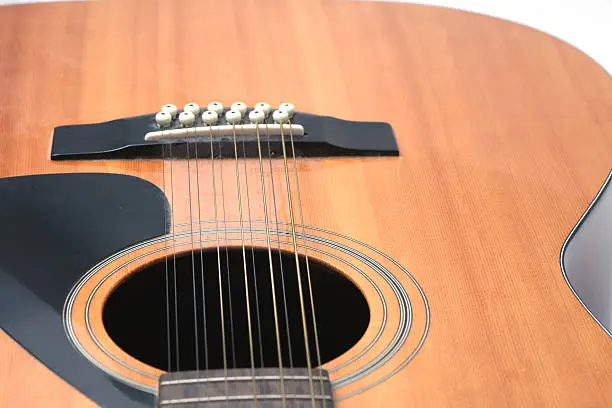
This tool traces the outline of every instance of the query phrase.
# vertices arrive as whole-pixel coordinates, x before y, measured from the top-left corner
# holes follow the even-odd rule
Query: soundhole
[[[241,248],[221,248],[221,288],[219,284],[218,258],[216,249],[183,253],[151,264],[131,275],[114,290],[107,300],[103,309],[103,323],[112,340],[128,354],[145,363],[163,370],[219,369],[224,367],[222,322],[225,328],[225,347],[228,368],[251,368],[244,268],[246,260],[254,363],[256,367],[278,367],[277,340],[274,318],[274,307],[278,314],[283,366],[306,367],[306,355],[303,322],[294,253],[273,251],[273,268],[277,302],[273,303],[268,253],[267,249],[247,248],[245,260]],[[369,308],[361,291],[341,273],[324,263],[309,257],[309,262],[321,361],[325,363],[343,354],[361,338],[369,323]],[[300,271],[311,363],[318,365],[305,258],[300,256]],[[195,302],[194,297],[194,274],[195,278]]]

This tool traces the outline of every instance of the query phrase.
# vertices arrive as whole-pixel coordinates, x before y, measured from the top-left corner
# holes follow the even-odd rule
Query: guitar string
[[[262,190],[265,229],[266,231],[266,240],[269,262],[271,289],[276,340],[277,344],[278,363],[281,389],[281,403],[282,407],[286,407],[286,402],[284,378],[282,352],[279,324],[277,305],[275,283],[270,233],[267,205],[267,199],[262,156],[261,141],[259,128],[259,124],[256,124],[256,131],[259,163],[260,175]]]
[[[251,370],[253,394],[253,398],[255,407],[258,407],[255,378],[254,355],[252,332],[249,291],[248,282],[248,275],[246,259],[246,252],[244,234],[244,222],[242,201],[241,192],[240,171],[239,166],[237,142],[235,124],[232,124],[233,141],[235,161],[236,181],[239,216],[243,264],[246,306],[248,335],[249,339],[249,346]]]
[[[214,161],[214,145],[212,127],[209,126],[210,132],[211,171],[212,177],[213,199],[216,245],[219,292],[220,306],[221,328],[222,353],[225,391],[225,395],[228,396],[228,377],[226,341],[225,330],[224,303],[223,302],[222,269],[220,245],[219,230],[219,223],[217,201],[215,172]]]
[[[289,127],[290,139],[295,175],[295,179],[298,205],[299,219],[302,231],[302,245],[304,249],[304,254],[306,267],[308,288],[309,294],[313,328],[317,362],[317,367],[321,369],[321,360],[316,317],[312,288],[308,252],[308,248],[306,244],[305,233],[305,229],[303,215],[303,210],[296,157],[295,151],[293,130],[291,126],[291,122],[289,121]],[[322,376],[319,375],[320,389],[323,393],[323,385]]]
[[[193,290],[192,294],[193,298],[194,331],[195,351],[195,363],[196,371],[199,371],[199,340],[198,332],[199,330],[197,308],[197,299],[196,294],[197,290],[196,283],[195,260],[194,251],[195,253],[193,222],[192,197],[191,172],[190,161],[190,142],[186,141],[186,147],[188,190],[187,192],[188,196],[188,204],[191,242],[191,264],[192,276]]]
[[[178,301],[177,290],[177,280],[176,257],[176,240],[175,236],[176,232],[176,227],[174,213],[174,179],[173,170],[174,166],[173,159],[173,153],[172,144],[169,145],[170,167],[170,176],[171,198],[171,211],[172,233],[173,279],[173,284],[175,328],[176,354],[176,370],[180,371],[179,337]]]
[[[299,260],[298,260],[296,239],[294,210],[292,205],[290,180],[288,174],[288,167],[284,133],[281,125],[281,135],[283,151],[283,157],[285,168],[285,175],[290,209],[293,244],[296,255],[296,266],[298,277],[300,276]],[[191,196],[191,174],[189,160],[190,156],[189,149],[189,143],[187,143],[188,175],[189,196],[190,218],[192,242],[192,269],[194,288],[194,304],[195,302],[195,273],[194,269],[195,262],[193,258],[194,254],[192,209]],[[304,325],[305,315],[303,300],[303,296],[300,279],[298,279],[298,286],[300,286],[300,301],[302,312],[303,327],[306,346],[307,362],[309,376],[312,377],[309,354],[308,337],[305,324]],[[303,221],[303,215],[301,199],[299,188],[298,174],[295,153],[292,130],[290,126],[289,130],[293,157],[299,206],[299,216]],[[270,142],[268,137],[268,151],[270,159],[269,163],[274,201],[275,219],[278,228],[278,218],[274,187],[270,147]],[[315,318],[309,267],[307,255],[306,256],[306,264],[308,277],[309,291],[313,317],[313,322]],[[243,252],[243,260],[245,272],[245,288],[248,288],[248,279],[246,273],[247,269],[246,264],[246,258],[244,240],[244,228],[241,229]],[[178,331],[178,316],[177,297],[175,294],[175,309],[177,344],[177,371],[179,366],[178,358],[179,356]],[[239,205],[241,214],[241,224],[243,227],[243,222],[242,205],[240,195],[240,187],[238,162],[236,164]],[[249,321],[249,338],[251,350],[251,364],[253,369],[254,365],[252,347],[252,332],[250,320],[250,311],[247,309],[247,317]],[[173,233],[173,249],[174,275],[175,283],[174,288],[176,293],[177,288],[176,281],[176,245]],[[285,317],[287,321],[287,333],[290,347],[288,317],[284,284],[283,281],[283,299],[285,307]],[[316,321],[315,324],[315,339],[317,350],[317,359],[320,366],[320,354],[316,330]],[[199,172],[196,156],[196,172],[198,187],[198,209],[200,212],[199,201]],[[234,146],[236,162],[238,161],[237,154],[235,127],[233,128]],[[259,129],[258,125],[257,130],[259,155],[261,161],[261,150]],[[171,161],[170,171],[171,187],[173,191],[173,165]],[[196,357],[198,352],[197,327],[197,314],[194,318],[196,325]],[[260,162],[260,174],[262,178],[262,188],[265,190],[263,175],[263,166]],[[245,162],[245,178],[247,173],[246,162],[246,153],[243,139],[243,151]],[[211,147],[211,161],[213,168],[213,177],[214,175],[214,151]],[[218,247],[218,266],[219,272],[221,271],[220,250]],[[227,370],[226,357],[226,351],[224,345],[224,369]],[[282,253],[280,247],[280,239],[278,236],[278,246],[279,258]],[[251,240],[252,238],[252,226],[250,216],[250,203],[249,205],[249,221],[251,228]],[[202,277],[203,275],[202,247],[201,250],[201,257]],[[269,223],[266,221],[267,233],[269,239]],[[304,226],[302,221],[302,237],[304,241]],[[217,212],[216,205],[216,191],[213,191],[215,195],[215,214]],[[217,229],[217,246],[219,246],[218,227]],[[216,190],[215,182],[213,178],[213,190]],[[174,203],[174,192],[172,191],[172,203]],[[267,203],[265,205],[266,218],[267,220]],[[310,383],[311,392],[313,387],[311,378]],[[211,133],[211,146],[213,146],[213,139]],[[170,147],[170,155],[172,158],[172,147]],[[165,183],[165,166],[164,168],[164,185]],[[215,218],[218,224],[218,216],[216,214]],[[274,299],[275,311],[276,315],[276,302]],[[266,201],[265,192],[264,193],[264,202]],[[279,354],[279,361],[283,358]],[[229,277],[229,263],[228,266],[228,279]],[[270,259],[270,265],[272,269],[271,257]],[[225,336],[223,336],[223,341],[225,344]],[[290,364],[292,364],[292,359],[290,356]],[[200,241],[202,241],[200,229]],[[283,278],[283,274],[281,271],[281,278]],[[226,233],[226,242],[227,240],[227,231]],[[248,292],[247,294],[247,303],[248,301]],[[222,326],[222,332],[225,330]],[[228,261],[227,255],[225,260]],[[201,215],[197,214],[201,219]],[[291,351],[288,352],[291,356]],[[169,362],[169,367],[172,365]],[[276,322],[277,317],[274,318]],[[260,346],[262,344],[260,340]],[[248,198],[248,191],[247,198],[250,202]],[[174,218],[173,225],[174,227]],[[282,269],[282,261],[281,266]],[[235,352],[234,357],[235,360]]]
[[[166,312],[166,326],[167,356],[167,371],[171,372],[171,338],[170,315],[171,315],[170,306],[169,272],[168,265],[168,255],[166,252],[165,257],[165,290]],[[165,142],[162,146],[162,173],[163,177],[162,184],[162,188],[165,195],[166,191],[166,146],[167,146]],[[169,204],[166,198],[164,201],[164,244],[164,248],[167,248],[168,244],[168,236],[165,232],[168,227],[168,218]]]
[[[301,277],[300,264],[295,223],[294,211],[292,197],[286,150],[284,131],[284,124],[281,123],[280,128],[282,151],[283,149],[283,157],[285,178],[285,182],[287,187],[287,195],[290,218],[290,222],[292,242],[295,260],[298,288],[301,314],[302,316],[302,326],[304,339],[306,363],[307,367],[307,372],[309,380],[309,386],[312,408],[316,408],[312,371],[312,366],[310,358],[310,350],[308,334],[303,290],[302,286]]]
[[[232,300],[231,281],[230,276],[228,244],[229,242],[227,232],[227,223],[225,199],[224,188],[224,179],[223,172],[224,166],[221,162],[220,167],[221,195],[222,197],[222,208],[224,227],[224,235],[225,243],[224,247],[225,251],[225,258],[226,274],[228,293],[228,305],[230,320],[229,330],[230,334],[232,368],[236,368],[235,340],[234,333],[233,305]],[[217,138],[219,153],[221,156],[222,152],[221,138]]]
[[[256,320],[258,329],[259,351],[260,362],[262,368],[264,366],[263,347],[260,313],[256,267],[255,258],[252,221],[251,216],[250,196],[249,189],[248,174],[245,141],[242,137],[242,143],[243,157],[245,180],[247,204],[247,211],[249,227],[252,263],[252,267],[254,287],[254,292],[256,311]]]
[[[281,282],[282,294],[284,309],[286,332],[288,349],[289,367],[293,369],[293,362],[291,338],[286,294],[282,256],[280,234],[278,230],[279,226],[277,207],[277,203],[275,191],[274,174],[272,160],[273,153],[271,147],[270,138],[268,134],[268,127],[266,122],[265,129],[265,136],[267,140],[268,160],[273,203],[275,222],[277,248],[279,260]]]
[[[198,222],[200,254],[200,267],[201,281],[202,303],[203,328],[204,358],[205,369],[208,370],[209,365],[208,362],[208,338],[207,325],[206,302],[205,285],[204,262],[203,246],[204,244],[202,237],[201,209],[200,190],[199,167],[198,142],[194,143],[194,149],[196,173],[197,197],[198,218]]]

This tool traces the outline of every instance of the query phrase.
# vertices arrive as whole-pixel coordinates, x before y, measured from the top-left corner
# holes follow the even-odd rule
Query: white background
[[[530,26],[562,39],[580,49],[594,59],[612,75],[612,0],[414,0],[409,2],[424,4],[436,5],[467,10],[502,18]]]

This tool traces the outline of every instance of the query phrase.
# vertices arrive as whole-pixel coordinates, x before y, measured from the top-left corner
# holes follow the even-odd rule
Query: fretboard
[[[267,408],[285,407],[290,408],[305,408],[312,407],[314,398],[315,407],[333,408],[331,385],[328,374],[325,370],[313,369],[310,377],[306,368],[284,368],[282,378],[278,368],[257,368],[253,372],[249,369],[210,370],[200,371],[173,372],[162,375],[159,382],[158,408],[195,408],[250,407],[255,406],[255,400],[258,407]]]

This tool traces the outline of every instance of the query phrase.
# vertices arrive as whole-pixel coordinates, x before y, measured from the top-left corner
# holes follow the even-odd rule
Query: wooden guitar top
[[[406,267],[421,285],[429,301],[431,324],[425,343],[412,362],[381,385],[335,404],[340,407],[550,406],[597,407],[612,406],[612,342],[573,295],[560,272],[559,255],[563,242],[606,178],[612,162],[612,82],[604,70],[583,53],[554,38],[524,26],[465,12],[416,5],[341,1],[169,1],[104,0],[98,1],[0,7],[0,177],[46,173],[108,172],[134,175],[162,185],[161,162],[152,160],[58,162],[49,160],[49,136],[54,126],[102,121],[157,111],[162,103],[176,103],[243,100],[250,106],[259,101],[293,101],[302,111],[347,119],[384,121],[392,124],[400,149],[400,157],[304,159],[299,165],[306,224],[345,234],[379,248]],[[93,403],[33,358],[2,332],[0,336],[0,407],[93,407]]]

